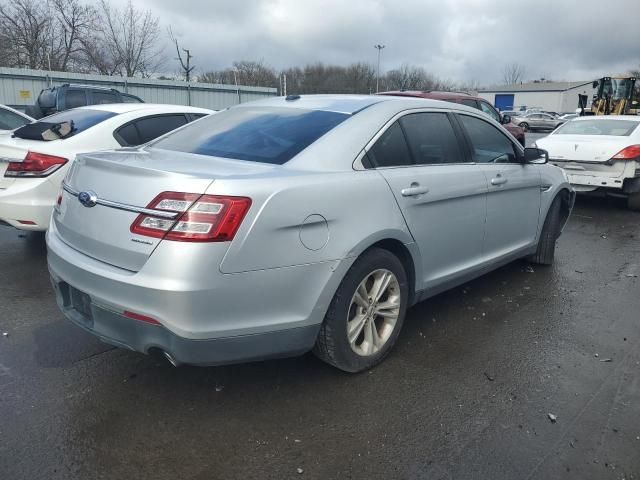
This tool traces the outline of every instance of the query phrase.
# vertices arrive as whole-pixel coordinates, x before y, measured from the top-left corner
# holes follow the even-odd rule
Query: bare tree
[[[168,33],[172,43],[174,43],[178,57],[176,58],[178,59],[184,74],[185,81],[189,82],[191,78],[191,74],[195,67],[190,64],[190,60],[194,57],[191,54],[189,49],[181,48],[180,47],[177,39],[174,35],[171,27],[168,28]],[[181,49],[186,55],[186,64],[181,53]]]
[[[523,80],[526,69],[523,65],[516,62],[512,62],[504,66],[502,73],[502,79],[505,84],[510,85],[521,83]]]
[[[256,86],[274,87],[278,86],[278,77],[275,70],[265,64],[262,60],[254,61],[242,60],[233,63],[233,67],[222,70],[203,72],[198,79],[201,82],[227,84],[234,84],[237,80],[238,84]]]
[[[88,69],[83,42],[92,36],[96,26],[95,21],[97,11],[90,5],[84,5],[78,0],[51,0],[51,7],[50,47],[49,52],[51,69],[65,71],[84,71]]]
[[[40,68],[46,65],[47,49],[50,31],[50,19],[45,4],[35,0],[12,0],[4,4],[0,4],[0,27],[3,43],[8,49],[5,53],[8,65],[13,67]]]
[[[100,0],[100,10],[102,27],[97,38],[85,47],[89,57],[93,61],[95,68],[104,73],[116,73],[129,77],[138,75],[147,76],[156,71],[162,62],[162,50],[158,47],[159,33],[159,26],[158,19],[152,15],[151,11],[142,11],[135,8],[130,0],[122,10],[113,8],[104,0]]]

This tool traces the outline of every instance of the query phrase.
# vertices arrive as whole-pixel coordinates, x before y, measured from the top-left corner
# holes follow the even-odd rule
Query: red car
[[[525,144],[525,134],[524,129],[515,124],[511,123],[511,118],[507,115],[501,115],[492,105],[482,98],[463,93],[434,91],[391,91],[378,93],[381,95],[387,95],[411,97],[425,98],[463,104],[477,109],[482,111],[491,117],[499,123],[508,131],[524,146]]]

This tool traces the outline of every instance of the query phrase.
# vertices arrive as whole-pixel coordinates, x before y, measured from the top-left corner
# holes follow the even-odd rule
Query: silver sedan
[[[538,130],[553,130],[566,121],[558,118],[557,118],[552,115],[544,113],[530,113],[528,114],[512,117],[512,122],[522,127],[525,131]]]
[[[431,100],[376,96],[288,96],[239,105],[197,121],[141,148],[79,155],[65,179],[47,234],[49,267],[60,308],[69,319],[109,343],[140,352],[161,352],[173,363],[208,365],[290,356],[313,350],[320,358],[345,371],[355,372],[372,367],[387,355],[397,339],[409,306],[518,258],[527,257],[538,264],[552,264],[557,239],[573,205],[574,193],[562,170],[547,163],[546,151],[523,147],[497,123],[472,107]]]

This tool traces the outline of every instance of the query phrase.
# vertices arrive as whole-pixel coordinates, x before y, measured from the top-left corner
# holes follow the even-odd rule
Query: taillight
[[[146,207],[150,210],[159,210],[180,213],[177,219],[169,219],[146,213],[139,215],[130,227],[131,232],[140,235],[177,241],[208,242],[222,242],[232,240],[247,212],[251,204],[251,199],[244,197],[223,196],[173,192],[164,192],[159,195]]]
[[[612,159],[617,160],[632,160],[640,157],[640,145],[632,145],[625,148],[612,157]]]
[[[45,177],[53,173],[69,161],[66,158],[50,155],[33,152],[29,151],[22,162],[10,162],[5,173],[5,177]]]

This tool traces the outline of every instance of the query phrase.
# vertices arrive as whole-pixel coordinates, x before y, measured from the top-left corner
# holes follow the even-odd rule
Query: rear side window
[[[445,113],[417,113],[404,116],[400,121],[405,133],[413,158],[414,163],[420,165],[431,164],[460,163],[464,162],[457,138],[448,117]]]
[[[459,102],[462,103],[464,105],[474,108],[479,109],[478,103],[476,100],[472,99],[463,99]]]
[[[92,104],[104,104],[119,103],[118,97],[115,93],[106,91],[92,91]]]
[[[146,143],[187,123],[186,117],[182,114],[177,114],[175,115],[168,115],[149,117],[140,119],[135,122],[139,135],[139,144]]]
[[[227,158],[274,164],[284,164],[329,131],[348,118],[348,114],[334,112],[293,108],[241,107],[227,110],[210,116],[164,138],[152,145],[157,148]]]
[[[65,96],[65,105],[67,109],[75,108],[87,105],[86,92],[85,90],[73,89],[67,89]]]
[[[12,130],[22,126],[30,122],[23,117],[12,112],[11,111],[0,108],[0,129],[8,130]]]
[[[468,135],[472,148],[473,161],[477,163],[503,163],[516,161],[516,154],[512,143],[506,135],[489,123],[478,118],[466,115],[458,115],[460,120]]]
[[[412,164],[411,155],[403,132],[398,122],[394,122],[380,137],[368,152],[368,158],[374,167],[383,167],[404,166]]]
[[[86,130],[116,115],[116,113],[102,110],[80,109],[75,110],[69,110],[51,115],[31,124],[28,124],[14,131],[14,136],[21,138],[41,139],[39,137],[33,138],[33,132],[41,126],[46,129],[42,124],[57,124],[67,122],[73,122],[73,128],[69,136],[73,136]]]
[[[138,133],[135,123],[131,123],[119,129],[115,132],[114,136],[120,145],[125,146],[136,146],[141,144]]]

